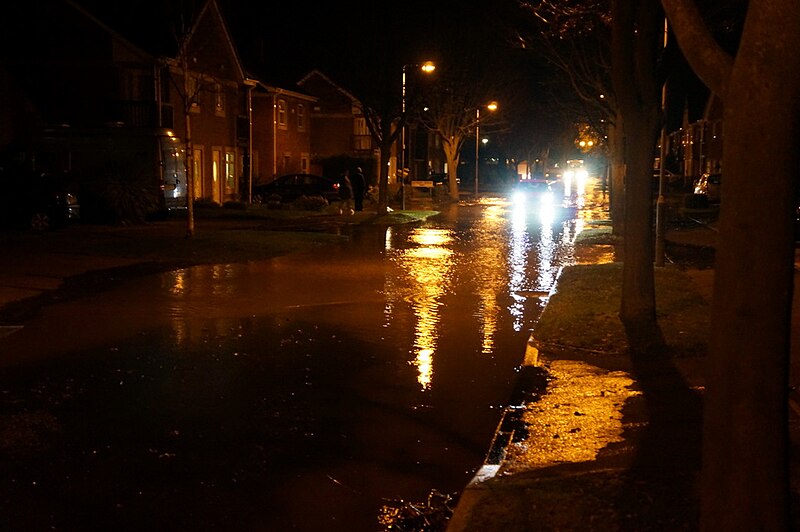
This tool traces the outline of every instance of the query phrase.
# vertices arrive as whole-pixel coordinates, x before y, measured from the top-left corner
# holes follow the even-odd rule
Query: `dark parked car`
[[[337,180],[317,175],[300,173],[280,176],[268,183],[253,186],[253,201],[260,202],[278,201],[284,203],[290,203],[302,196],[321,196],[330,202],[340,200],[338,192],[339,184]]]
[[[75,183],[69,175],[32,172],[10,171],[6,169],[0,169],[0,186],[4,191],[0,200],[0,225],[5,228],[22,229],[30,229],[40,231],[60,227],[80,218],[80,207],[77,196]]]

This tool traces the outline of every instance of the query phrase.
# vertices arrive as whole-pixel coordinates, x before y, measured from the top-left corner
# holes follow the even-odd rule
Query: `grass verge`
[[[618,315],[621,299],[622,263],[610,263],[571,266],[564,269],[557,284],[566,288],[556,291],[551,297],[540,319],[534,329],[534,336],[540,343],[610,353],[624,353],[627,349],[627,342],[624,330]],[[656,314],[666,342],[676,356],[695,356],[705,354],[708,340],[710,317],[710,308],[687,273],[675,265],[655,269],[656,299]]]

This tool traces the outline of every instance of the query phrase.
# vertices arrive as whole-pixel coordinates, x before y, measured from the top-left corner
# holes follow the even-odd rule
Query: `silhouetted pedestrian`
[[[366,181],[361,167],[356,167],[354,172],[351,178],[351,182],[353,190],[353,195],[355,207],[355,211],[363,211],[363,202],[366,189]]]
[[[353,188],[349,177],[347,171],[341,174],[340,179],[338,192],[341,200],[339,212],[341,214],[347,214],[351,215],[354,213],[353,206]]]

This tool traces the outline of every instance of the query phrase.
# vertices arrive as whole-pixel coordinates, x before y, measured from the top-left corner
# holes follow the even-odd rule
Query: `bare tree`
[[[419,121],[425,129],[440,139],[448,170],[448,184],[450,199],[459,200],[458,173],[461,151],[466,140],[474,137],[478,124],[482,127],[498,124],[500,115],[488,112],[487,107],[493,100],[493,90],[489,83],[477,81],[464,69],[454,66],[439,78],[425,94],[425,108],[419,115]]]
[[[794,248],[792,222],[797,194],[796,143],[800,122],[800,4],[792,0],[753,0],[749,2],[743,33],[735,56],[729,55],[711,35],[694,0],[661,0],[681,48],[698,76],[722,100],[724,109],[724,185],[719,218],[711,335],[704,414],[702,505],[701,525],[704,530],[789,530],[788,380]],[[759,181],[757,189],[752,188],[755,175]]]
[[[365,117],[369,131],[379,147],[380,153],[378,184],[378,203],[377,210],[378,214],[386,214],[388,210],[388,187],[389,163],[392,147],[397,141],[404,123],[404,118],[401,114],[398,107],[392,99],[383,99],[377,103],[378,107],[371,106],[362,104],[361,109]]]
[[[184,143],[186,155],[185,159],[187,186],[187,237],[193,236],[195,231],[194,214],[194,196],[195,182],[193,153],[192,118],[194,107],[198,105],[202,94],[213,92],[230,78],[231,70],[224,62],[207,60],[215,53],[214,47],[219,46],[219,41],[214,38],[217,32],[199,31],[197,26],[204,23],[204,17],[216,16],[222,18],[215,1],[211,0],[193,0],[169,5],[174,8],[173,38],[177,44],[176,56],[163,60],[170,68],[170,80],[179,98],[185,128]]]
[[[623,243],[624,260],[620,317],[626,330],[630,346],[634,354],[649,351],[664,344],[656,319],[655,306],[652,187],[652,170],[658,133],[662,122],[660,99],[662,83],[657,72],[663,41],[663,15],[658,0],[612,0],[612,77],[624,138],[624,158],[626,166],[625,187],[625,235]]]

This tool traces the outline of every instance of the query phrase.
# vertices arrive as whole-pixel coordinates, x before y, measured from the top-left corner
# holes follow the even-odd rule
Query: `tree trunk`
[[[184,93],[183,100],[183,104],[185,124],[185,151],[187,190],[187,218],[186,237],[193,237],[195,233],[194,206],[194,191],[195,187],[194,162],[191,117],[191,103],[193,95],[190,94],[190,90],[188,66],[188,53],[185,49],[181,49],[181,61],[183,72],[183,87]]]
[[[624,219],[625,177],[624,150],[622,117],[618,111],[614,124],[609,127],[610,182],[610,216],[612,224],[612,234],[619,236],[624,236]]]
[[[745,29],[727,87],[724,111],[724,181],[720,212],[704,428],[702,525],[705,530],[789,530],[788,379],[794,246],[792,217],[796,199],[797,145],[800,108],[800,54],[800,6],[795,2],[751,2]]]
[[[624,219],[625,235],[623,241],[623,279],[620,318],[626,328],[630,347],[633,351],[641,353],[664,344],[656,325],[653,256],[653,212],[652,167],[659,122],[658,111],[651,109],[649,113],[644,110],[625,119],[626,152],[624,204]]]
[[[460,160],[458,147],[448,141],[443,141],[442,146],[448,168],[448,175],[449,195],[452,200],[459,201],[458,170]]]
[[[389,162],[393,140],[388,143],[384,142],[380,149],[380,160],[378,182],[378,197],[377,214],[386,214],[388,211],[388,182]]]
[[[712,314],[712,333],[708,364],[704,413],[701,527],[705,530],[790,530],[789,502],[788,385],[794,245],[792,220],[797,194],[795,143],[800,129],[800,31],[800,6],[796,1],[751,0],[735,61],[728,60],[707,32],[693,2],[686,0],[662,0],[684,54],[700,78],[724,101],[724,188],[721,199]]]
[[[663,341],[656,321],[653,256],[653,214],[652,169],[660,119],[660,92],[655,73],[655,66],[660,47],[658,28],[663,19],[655,0],[612,0],[612,78],[623,129],[625,165],[624,203],[623,283],[619,316],[626,330],[632,354],[644,353],[662,345]]]

